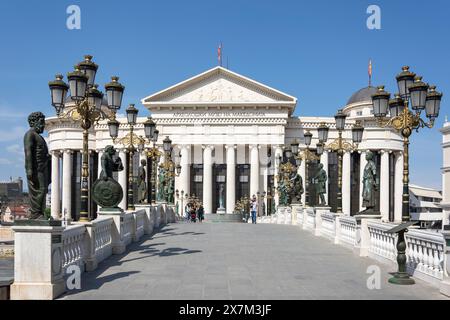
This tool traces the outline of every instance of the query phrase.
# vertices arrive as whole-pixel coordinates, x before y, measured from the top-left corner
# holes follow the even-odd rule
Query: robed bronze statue
[[[25,167],[28,184],[28,187],[31,211],[30,218],[32,220],[43,218],[46,204],[46,197],[51,179],[51,158],[48,151],[47,143],[41,135],[43,133],[45,126],[45,117],[43,113],[39,112],[29,114],[28,121],[30,128],[26,133],[24,137]]]
[[[363,190],[362,195],[363,201],[362,206],[366,208],[365,210],[358,214],[379,214],[379,212],[375,212],[375,208],[377,205],[376,191],[378,190],[378,185],[379,183],[377,169],[376,165],[373,159],[374,155],[371,151],[367,151],[366,156],[367,163],[364,169],[363,178],[362,180],[363,184]]]
[[[139,167],[138,174],[138,201],[141,205],[142,204],[147,202],[147,193],[146,174],[146,170],[147,162],[144,158],[141,161],[141,166]]]
[[[314,177],[312,178],[315,188],[316,194],[318,194],[320,198],[320,205],[324,206],[326,203],[324,194],[326,193],[326,189],[327,175],[326,171],[323,168],[323,164],[320,163],[318,167],[318,171]]]

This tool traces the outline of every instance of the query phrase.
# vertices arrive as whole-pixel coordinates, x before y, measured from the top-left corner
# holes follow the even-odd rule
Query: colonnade
[[[380,186],[380,210],[383,220],[389,221],[389,192],[394,192],[395,199],[394,204],[394,222],[400,222],[402,213],[403,171],[403,157],[402,152],[397,151],[381,150],[380,174],[379,178]],[[52,151],[52,171],[51,200],[52,204],[51,213],[55,219],[62,218],[62,215],[66,214],[65,218],[70,220],[72,208],[72,178],[73,158],[74,150],[68,149],[64,150]],[[226,213],[233,213],[236,200],[236,156],[237,145],[224,145],[226,151],[223,159],[227,166],[226,179]],[[202,152],[203,164],[203,203],[206,213],[212,213],[213,207],[213,145],[205,145]],[[258,192],[269,191],[260,186],[260,179],[267,179],[268,170],[260,160],[260,145],[248,145],[250,168],[250,197]],[[191,145],[180,145],[181,161],[181,172],[176,181],[176,189],[190,195],[191,177],[191,153],[193,149]],[[342,206],[344,215],[350,215],[351,207],[351,152],[345,152],[343,158]],[[127,167],[127,151],[119,148],[119,154],[125,169],[118,173],[118,181],[124,190],[126,190],[128,173]],[[389,155],[392,151],[395,155],[395,179],[394,190],[390,190],[389,175]],[[273,173],[277,178],[278,170],[277,158],[284,152],[281,145],[272,146],[275,161],[272,163]],[[366,151],[357,151],[361,153],[360,168],[360,209],[362,209],[362,185]],[[328,176],[328,168],[329,156],[326,150],[321,156],[321,161]],[[304,161],[298,170],[305,182],[306,167]],[[126,211],[126,199],[125,195],[119,206]],[[99,150],[98,175],[101,171],[101,150]],[[276,192],[273,200],[278,204],[278,196]],[[277,188],[278,182],[275,177],[274,182],[275,191]],[[325,198],[328,199],[328,183]],[[305,198],[304,193],[302,201],[304,204]]]

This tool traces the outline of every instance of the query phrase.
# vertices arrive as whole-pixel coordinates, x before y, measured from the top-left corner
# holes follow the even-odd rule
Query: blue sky
[[[373,61],[373,84],[385,84],[390,92],[396,91],[395,76],[405,63],[444,93],[450,93],[450,71],[448,34],[450,30],[450,3],[446,0],[423,1],[409,0],[383,1],[379,0],[313,1],[254,0],[236,1],[195,0],[173,1],[102,1],[67,1],[61,0],[29,1],[0,1],[0,37],[2,44],[0,52],[0,118],[4,121],[0,131],[0,180],[24,175],[23,163],[22,136],[27,128],[26,117],[30,112],[39,110],[48,115],[54,114],[50,101],[48,82],[57,73],[66,73],[87,53],[94,55],[94,59],[100,66],[97,82],[103,86],[111,75],[118,75],[126,86],[124,105],[135,102],[144,116],[148,113],[140,104],[140,99],[168,86],[211,68],[217,64],[217,46],[222,40],[224,48],[224,60],[228,59],[230,69],[299,98],[297,115],[312,116],[331,116],[346,102],[353,92],[367,85],[367,65],[370,57]],[[440,168],[442,163],[440,128],[447,112],[447,102],[445,94],[441,116],[435,128],[413,135],[411,149],[412,183],[441,188]],[[81,7],[81,30],[68,30],[66,26],[66,8],[73,4]],[[369,30],[366,26],[367,6],[375,4],[381,7],[381,30]]]

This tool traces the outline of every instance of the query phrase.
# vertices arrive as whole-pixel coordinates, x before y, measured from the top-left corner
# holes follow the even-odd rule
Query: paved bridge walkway
[[[98,269],[93,272],[82,274],[82,290],[69,292],[61,299],[445,299],[437,289],[417,279],[417,285],[404,287],[388,284],[387,280],[392,269],[369,258],[360,258],[344,247],[336,245],[321,237],[316,237],[309,232],[300,230],[297,226],[262,224],[255,225],[238,223],[179,223],[166,226],[158,233],[130,246],[126,254],[112,257],[100,264]],[[369,276],[366,272],[369,265],[377,265],[381,267],[381,289],[369,290],[366,284]]]

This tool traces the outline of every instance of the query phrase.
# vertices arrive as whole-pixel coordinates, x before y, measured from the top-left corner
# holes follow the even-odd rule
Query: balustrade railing
[[[67,227],[64,231],[62,237],[63,256],[62,259],[62,266],[65,274],[68,267],[72,265],[77,265],[84,272],[84,239],[86,231],[86,227],[82,225],[73,225]]]
[[[336,232],[335,227],[336,229],[336,225],[335,223],[336,218],[334,213],[322,213],[321,216],[322,220],[321,227],[321,234],[330,239],[334,240]]]
[[[346,216],[343,216],[339,217],[339,224],[338,224],[340,228],[339,235],[340,233],[340,239],[343,243],[351,246],[355,246],[356,238],[356,233],[357,223],[355,218]]]
[[[93,226],[94,250],[94,254],[98,263],[104,260],[108,257],[112,255],[112,233],[111,235],[112,229],[113,219],[109,218],[105,218],[107,219],[102,219],[94,220],[92,224]]]
[[[444,255],[445,241],[443,235],[439,232],[412,229],[404,235],[407,245],[407,264],[408,272],[419,278],[438,285],[443,278],[444,270]]]
[[[396,248],[397,240],[397,234],[392,234],[385,232],[394,227],[394,225],[380,222],[376,221],[368,221],[368,228],[370,239],[369,256],[376,259],[381,258],[391,262],[395,262],[397,254]]]
[[[122,235],[122,241],[124,242],[125,246],[131,243],[132,242],[134,227],[134,218],[132,213],[127,213],[123,215],[123,219],[122,228],[123,228]]]

